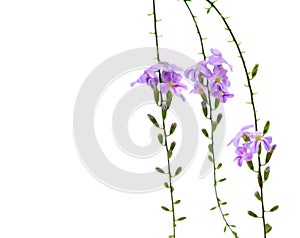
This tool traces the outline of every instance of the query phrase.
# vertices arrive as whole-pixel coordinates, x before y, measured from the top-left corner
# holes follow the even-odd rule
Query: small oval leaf
[[[154,116],[150,115],[152,114],[147,114],[147,116],[149,119],[153,124],[154,125],[159,128],[160,128],[158,123]]]
[[[202,129],[202,132],[204,135],[205,136],[208,138],[209,138],[209,135],[206,129]]]
[[[168,207],[162,206],[161,207],[162,209],[166,211],[170,211],[170,209],[166,208]]]
[[[250,211],[248,211],[248,215],[252,216],[253,217],[258,218],[258,217],[254,212]]]
[[[274,211],[278,210],[279,206],[278,205],[274,206],[274,207],[270,209],[270,212],[274,212]]]
[[[161,169],[162,168],[157,167],[155,168],[157,172],[164,174],[166,173]]]
[[[175,177],[176,176],[182,171],[182,167],[178,167],[175,173]]]

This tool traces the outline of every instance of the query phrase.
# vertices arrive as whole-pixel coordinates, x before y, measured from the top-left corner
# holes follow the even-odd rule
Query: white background
[[[72,119],[75,100],[81,85],[89,73],[104,60],[120,52],[136,48],[154,46],[154,37],[147,32],[153,31],[152,19],[145,14],[151,13],[151,1],[91,1],[56,1],[21,1],[13,0],[0,2],[0,108],[1,112],[0,129],[0,237],[6,238],[29,237],[83,237],[87,238],[104,237],[110,238],[121,237],[167,237],[170,233],[170,215],[160,209],[160,205],[168,205],[169,195],[166,190],[137,195],[115,191],[98,182],[85,168],[79,158],[74,144],[72,130]],[[262,127],[266,120],[271,120],[270,133],[278,147],[271,164],[271,176],[265,190],[267,207],[280,204],[279,211],[266,217],[273,227],[270,238],[297,237],[299,206],[299,177],[298,139],[299,131],[297,113],[299,109],[298,100],[299,75],[298,71],[299,37],[297,33],[299,17],[296,1],[246,1],[220,0],[218,5],[225,15],[230,17],[229,22],[237,37],[242,43],[249,69],[256,63],[260,64],[259,74],[252,86],[259,92],[256,100]],[[203,179],[198,179],[201,160],[200,155],[189,170],[176,184],[176,197],[184,202],[178,206],[178,215],[187,216],[187,220],[178,225],[178,237],[232,237],[229,233],[223,234],[223,224],[218,213],[209,211],[214,204],[211,175]],[[226,148],[222,160],[225,168],[221,171],[229,180],[221,186],[221,196],[230,204],[225,208],[231,212],[229,219],[238,227],[237,231],[242,238],[261,237],[261,222],[250,217],[245,213],[250,209],[258,212],[259,206],[252,194],[257,189],[255,176],[245,167],[239,168],[233,161],[233,148]],[[228,139],[243,125],[251,123],[251,109],[240,109],[247,97],[247,90],[243,87],[244,79],[234,46],[225,42],[230,38],[218,17],[213,13],[206,17],[204,1],[194,0],[192,6],[196,15],[202,16],[201,28],[208,38],[207,49],[214,47],[220,49],[235,68],[232,78],[232,90],[237,96],[226,105],[228,120]],[[181,1],[169,0],[161,1],[157,0],[158,17],[163,19],[159,26],[160,33],[164,35],[159,45],[184,53],[197,61],[200,48],[190,17]]]

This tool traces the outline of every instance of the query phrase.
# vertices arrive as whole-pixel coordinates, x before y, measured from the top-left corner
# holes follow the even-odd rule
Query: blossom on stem
[[[272,137],[268,136],[262,137],[261,134],[263,133],[259,132],[254,132],[250,134],[250,138],[254,139],[253,140],[253,141],[246,142],[246,145],[252,153],[258,153],[260,144],[263,144],[264,147],[267,152],[271,151],[272,147],[271,142],[272,144]]]
[[[223,63],[229,66],[232,72],[232,67],[222,56],[221,52],[219,50],[215,49],[211,49],[211,52],[213,55],[209,57],[208,63],[214,66],[222,65]]]
[[[224,89],[221,84],[218,83],[216,86],[215,91],[213,91],[211,92],[213,97],[218,98],[221,102],[225,103],[226,102],[228,98],[232,98],[235,95],[231,94],[225,90]]]
[[[194,87],[191,91],[190,93],[194,93],[199,94],[205,93],[206,95],[207,91],[207,87],[203,86],[199,81],[195,81],[194,86]]]
[[[249,153],[247,146],[246,148],[244,143],[243,146],[238,146],[235,151],[238,156],[233,160],[238,162],[237,163],[240,167],[242,166],[242,162],[245,160],[246,161],[251,161],[253,156],[253,155],[250,151]]]
[[[161,93],[167,94],[169,91],[174,95],[181,97],[184,101],[184,97],[181,92],[181,91],[187,89],[187,86],[180,82],[182,78],[181,72],[183,71],[182,69],[175,65],[167,62],[159,62],[159,63],[152,66],[145,70],[143,74],[139,77],[137,81],[131,83],[131,86],[133,86],[137,83],[146,84],[152,88],[153,89],[160,89]]]
[[[236,147],[236,153],[239,155],[234,159],[238,161],[238,165],[241,166],[243,160],[247,160],[248,161],[252,159],[253,154],[259,153],[259,149],[261,144],[262,144],[267,152],[269,152],[276,149],[276,145],[271,145],[272,141],[272,137],[270,136],[262,136],[262,133],[257,131],[252,132],[246,131],[248,129],[254,127],[251,125],[247,125],[249,126],[242,127],[241,129],[236,135],[227,145],[228,147],[231,143],[232,144]],[[242,144],[242,148],[239,144],[241,139],[244,139],[245,142]]]
[[[212,94],[213,97],[218,98],[221,102],[225,103],[227,100],[227,98],[231,98],[235,95],[229,93],[228,91],[228,87],[230,87],[230,83],[231,84],[226,74],[227,74],[227,70],[222,67],[224,66],[220,65],[215,65],[214,68],[212,77],[209,80],[209,86],[208,84],[209,89]]]
[[[223,66],[223,64],[227,64],[231,68],[232,68],[222,56],[222,54],[216,49],[210,49],[213,55],[207,60],[203,60],[199,62],[195,65],[185,70],[185,76],[190,79],[194,84],[194,88],[190,93],[198,93],[203,96],[203,92],[209,91],[213,97],[218,99],[225,104],[228,98],[232,98],[235,95],[229,93],[228,89],[230,86],[230,82],[227,76],[227,70]],[[214,67],[212,72],[209,67],[209,65]],[[208,90],[204,90],[204,88],[208,88]]]
[[[152,88],[152,89],[157,87],[158,83],[159,83],[159,79],[157,75],[156,74],[156,69],[155,67],[151,67],[147,69],[146,69],[143,74],[139,77],[137,81],[131,83],[131,86],[133,86],[137,83],[144,84],[146,84]]]
[[[198,62],[196,65],[192,66],[187,69],[186,69],[184,73],[186,78],[191,79],[192,82],[194,82],[198,81],[200,75],[201,78],[209,78],[212,76],[212,72],[210,70],[207,66],[207,62],[202,60],[203,61]]]
[[[183,77],[179,74],[173,71],[163,71],[161,75],[162,81],[164,81],[160,83],[160,89],[162,93],[167,94],[169,91],[174,95],[178,96],[182,98],[182,100],[185,100],[184,97],[181,92],[182,89],[187,89],[187,86],[181,83],[180,82],[182,78]]]
[[[227,145],[228,146],[233,143],[234,146],[237,147],[239,146],[240,139],[244,136],[242,135],[246,134],[247,136],[251,133],[247,132],[246,131],[246,130],[253,127],[253,125],[247,125],[249,126],[245,126],[241,128],[241,129],[236,135]]]

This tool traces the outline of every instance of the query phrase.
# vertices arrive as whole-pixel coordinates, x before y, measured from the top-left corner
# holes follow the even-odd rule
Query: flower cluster
[[[181,97],[184,101],[184,97],[180,91],[188,89],[187,88],[186,84],[181,83],[182,78],[183,78],[182,74],[183,70],[175,65],[167,62],[161,62],[157,64],[152,66],[144,71],[144,73],[140,76],[136,82],[131,83],[131,86],[133,86],[137,83],[146,84],[152,88],[152,89],[159,88],[162,93],[166,94],[170,91],[172,94]]]
[[[256,132],[258,131],[250,132],[246,131],[254,126],[253,125],[249,125],[249,126],[242,127],[241,129],[236,135],[229,143],[227,146],[231,145],[232,144],[236,147],[236,151],[237,157],[233,160],[237,162],[239,166],[242,166],[242,161],[251,161],[253,156],[253,154],[259,153],[259,148],[263,145],[266,151],[269,152],[275,149],[276,145],[271,145],[272,141],[272,137],[270,136],[264,136],[262,132]],[[240,143],[241,139],[245,142],[240,145]]]
[[[194,89],[190,92],[207,95],[208,89],[212,96],[224,103],[226,102],[228,98],[232,98],[234,95],[229,93],[228,89],[230,86],[230,82],[227,76],[227,70],[223,66],[225,63],[232,71],[232,66],[223,58],[221,52],[216,49],[211,49],[212,54],[207,61],[201,61],[195,65],[185,70],[184,73],[185,77],[190,79],[194,84]],[[175,65],[167,62],[161,62],[152,66],[144,71],[144,73],[140,76],[136,82],[131,83],[131,87],[137,83],[146,84],[152,88],[152,89],[159,88],[162,93],[167,94],[170,90],[171,94],[181,97],[184,101],[184,97],[181,92],[187,89],[187,86],[181,83],[183,70]],[[210,65],[212,69],[209,68]]]
[[[228,89],[230,86],[230,82],[227,76],[227,70],[223,66],[224,64],[228,66],[232,71],[232,66],[223,58],[221,52],[216,49],[211,49],[212,54],[207,61],[203,60],[193,66],[189,68],[185,72],[185,76],[190,79],[194,84],[194,88],[191,92],[193,93],[204,94],[206,95],[208,90],[210,91],[212,96],[218,99],[225,104],[228,98],[232,98],[234,95],[229,93]],[[210,66],[212,69],[211,71]]]

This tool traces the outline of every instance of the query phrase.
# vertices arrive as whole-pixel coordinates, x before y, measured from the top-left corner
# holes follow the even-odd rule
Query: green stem
[[[212,153],[214,182],[214,187],[215,197],[217,202],[218,208],[225,223],[235,237],[238,237],[237,234],[232,228],[228,222],[226,218],[220,203],[220,201],[217,188],[217,178],[216,169],[217,171],[215,158],[214,141],[213,121],[212,105],[211,98],[211,94],[209,90],[208,91],[208,97],[209,111],[209,115],[211,130],[211,135]],[[194,15],[189,5],[186,0],[183,0],[192,18],[196,28],[198,36],[200,41],[203,58],[205,60],[206,60],[206,56],[204,47],[203,38]]]
[[[164,139],[164,144],[166,151],[167,155],[168,173],[169,186],[172,210],[172,221],[173,233],[172,238],[176,238],[176,220],[175,215],[174,198],[173,193],[174,189],[172,183],[172,178],[170,161],[169,156],[169,148],[167,139],[167,135],[165,121],[165,119],[162,115],[163,127]],[[156,7],[155,0],[153,0],[153,6],[154,26],[155,34],[156,48],[157,60],[159,64],[160,62],[159,49],[158,39],[157,22],[156,11]],[[164,110],[162,106],[163,99],[163,95],[161,91],[160,90],[161,106],[161,112],[163,115],[163,110]],[[159,73],[159,81],[162,82],[160,70]]]
[[[232,228],[228,222],[221,206],[221,200],[219,197],[217,187],[217,177],[216,172],[217,170],[215,157],[214,146],[214,139],[213,122],[213,118],[212,120],[213,115],[212,110],[211,95],[209,89],[208,91],[208,96],[209,110],[209,114],[211,126],[211,135],[212,153],[213,168],[214,182],[214,187],[215,197],[217,202],[218,208],[224,221],[226,225],[226,227],[228,227],[233,235],[237,238],[238,236],[237,234]]]
[[[218,14],[221,18],[224,23],[232,38],[232,39],[236,46],[239,54],[240,59],[241,58],[247,81],[248,87],[249,87],[251,103],[255,122],[255,128],[256,132],[258,128],[257,121],[258,121],[256,111],[254,100],[254,95],[251,84],[249,74],[245,61],[242,50],[241,51],[240,44],[237,40],[226,19],[219,10],[214,4],[214,2],[209,1],[211,0],[206,0],[211,6]]]
[[[249,89],[252,108],[255,126],[255,130],[258,131],[258,122],[255,104],[254,99],[254,95],[251,84],[249,74],[243,54],[241,50],[240,45],[237,40],[226,19],[212,1],[208,0],[206,0],[217,13],[220,16],[231,36],[233,41],[235,44],[242,62],[246,77],[247,81],[247,85]],[[263,184],[262,182],[260,186],[261,198],[261,206],[262,218],[263,224],[264,238],[266,238],[266,234],[265,227],[266,223],[265,218],[264,199],[263,192]],[[260,177],[262,178],[262,166],[260,156],[258,156],[258,172]]]

